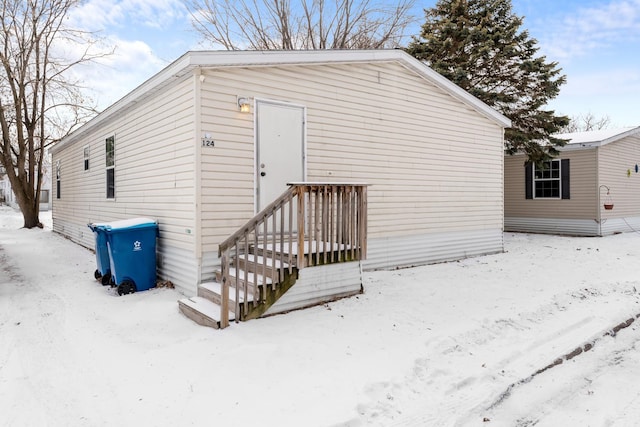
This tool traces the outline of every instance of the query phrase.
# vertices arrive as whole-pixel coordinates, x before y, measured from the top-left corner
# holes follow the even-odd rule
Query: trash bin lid
[[[106,227],[107,223],[90,223],[86,225],[92,230],[95,231],[98,229],[100,229],[102,230]]]
[[[147,218],[132,218],[130,219],[122,220],[105,223],[98,224],[97,226],[102,229],[107,230],[117,230],[128,229],[143,228],[153,226],[153,227],[157,226],[157,221],[153,219]]]

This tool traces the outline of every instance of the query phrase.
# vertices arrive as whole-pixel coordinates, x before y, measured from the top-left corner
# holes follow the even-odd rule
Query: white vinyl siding
[[[62,199],[54,205],[54,230],[92,248],[94,236],[85,224],[142,216],[159,220],[159,273],[184,290],[195,292],[196,282],[211,278],[219,261],[217,255],[218,245],[255,214],[255,112],[240,113],[236,97],[296,104],[306,109],[306,181],[369,182],[369,242],[399,242],[419,235],[420,252],[412,259],[412,247],[405,248],[406,253],[380,254],[380,265],[433,262],[446,250],[446,259],[502,250],[503,200],[503,133],[502,118],[471,106],[438,86],[401,61],[343,64],[279,65],[202,68],[177,73],[155,87],[157,75],[103,114],[77,138],[71,136],[59,150],[54,149],[54,160],[70,166],[83,162],[83,147],[88,145],[90,169],[64,168]],[[116,200],[105,200],[105,138],[115,134]],[[466,236],[455,248],[447,244],[431,246],[433,236]],[[201,140],[206,135],[214,144],[202,148]],[[134,98],[136,103],[122,107]]]
[[[54,230],[89,248],[93,248],[94,236],[86,224],[94,222],[105,222],[141,216],[158,219],[162,242],[158,249],[171,247],[194,254],[195,214],[195,144],[192,78],[187,78],[170,86],[163,91],[145,99],[125,114],[119,114],[86,134],[83,138],[53,154],[54,162],[60,161],[64,165],[82,164],[84,146],[89,146],[89,162],[93,165],[106,165],[105,139],[115,134],[115,155],[117,166],[115,181],[117,201],[105,199],[105,166],[91,168],[87,172],[80,168],[65,168],[62,180],[62,198],[53,205]]]
[[[217,144],[213,150],[203,150],[202,194],[203,198],[203,251],[216,251],[218,244],[254,214],[254,115],[240,113],[235,105],[237,95],[304,105],[307,109],[307,181],[348,181],[369,183],[369,234],[370,238],[438,232],[490,229],[502,230],[502,178],[502,128],[443,91],[396,63],[292,66],[204,70],[202,131],[211,132]]]

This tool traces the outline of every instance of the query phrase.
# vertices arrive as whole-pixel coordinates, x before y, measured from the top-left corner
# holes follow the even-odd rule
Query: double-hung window
[[[560,190],[561,186],[560,175],[560,160],[544,161],[541,165],[534,165],[534,198],[560,198]]]
[[[115,137],[111,136],[105,139],[106,168],[106,199],[115,199]]]
[[[526,199],[570,199],[570,180],[569,159],[562,159],[560,160],[554,160],[544,161],[539,164],[527,163],[525,167],[525,195]]]

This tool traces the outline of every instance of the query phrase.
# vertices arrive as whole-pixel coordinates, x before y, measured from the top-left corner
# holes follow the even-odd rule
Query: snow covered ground
[[[92,279],[96,261],[93,253],[51,232],[51,214],[42,214],[45,230],[21,230],[21,214],[0,206],[0,426],[241,426],[245,425],[286,426],[633,426],[640,420],[640,365],[638,320],[614,334],[612,328],[640,314],[640,235],[631,233],[603,238],[579,238],[505,233],[505,253],[410,269],[365,273],[365,294],[318,307],[229,326],[221,331],[200,327],[181,315],[176,302],[182,295],[164,287],[121,297]],[[557,360],[564,362],[544,371]]]

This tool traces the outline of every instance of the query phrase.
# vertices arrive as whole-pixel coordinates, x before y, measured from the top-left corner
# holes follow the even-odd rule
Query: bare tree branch
[[[0,148],[0,161],[4,167],[23,215],[25,227],[30,228],[39,225],[39,201],[42,179],[47,161],[45,148],[65,135],[88,118],[94,111],[82,95],[80,85],[68,78],[68,73],[74,66],[91,61],[105,54],[90,54],[95,42],[89,33],[66,28],[66,18],[69,11],[78,5],[81,0],[2,0],[2,23],[0,29],[1,50],[0,55],[0,129],[2,133]],[[85,46],[76,57],[70,58],[63,46]]]
[[[575,116],[571,116],[568,125],[562,129],[562,133],[571,133],[575,132],[599,130],[608,128],[611,124],[610,116],[597,117],[590,112],[586,113]]]
[[[294,4],[289,0],[185,0],[192,15],[194,29],[200,33],[204,40],[216,47],[232,50],[242,49],[257,50],[336,49],[370,49],[391,48],[400,47],[408,26],[415,21],[415,17],[410,14],[416,0],[400,0],[393,5],[381,0],[331,0],[302,0]]]

